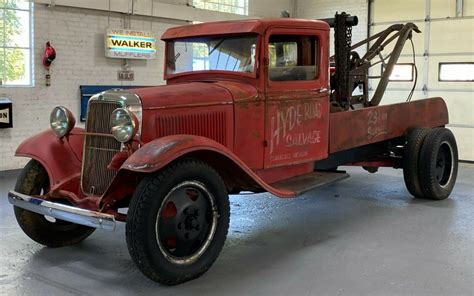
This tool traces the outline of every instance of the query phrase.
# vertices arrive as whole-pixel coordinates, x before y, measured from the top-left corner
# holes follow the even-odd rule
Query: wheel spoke
[[[210,225],[208,222],[205,222],[201,224],[201,227],[200,232],[196,240],[198,240],[202,243],[206,238],[207,235],[209,231]]]
[[[167,218],[161,218],[159,222],[159,230],[158,228],[160,240],[165,243],[170,239],[175,238],[176,238],[177,229],[176,220],[175,218],[171,218],[165,219]]]
[[[191,255],[194,250],[193,250],[196,240],[189,240],[183,239],[178,237],[175,252],[174,250],[174,255],[177,256],[181,256],[183,257]]]
[[[177,238],[175,237],[171,237],[167,238],[164,242],[167,247],[170,251],[174,251],[176,249],[177,243]]]
[[[168,219],[175,218],[177,214],[177,209],[175,204],[173,201],[169,201],[165,206],[162,213],[162,217],[165,219]]]
[[[444,159],[438,159],[436,163],[436,166],[439,168],[443,168],[444,166]]]
[[[193,202],[186,194],[186,190],[187,189],[183,188],[172,193],[172,194],[169,198],[170,202],[172,200],[176,207],[178,215],[188,207],[193,204]]]
[[[440,182],[443,176],[443,173],[438,170],[436,172],[436,179],[439,183]]]
[[[198,190],[192,188],[188,188],[187,187],[186,192],[187,197],[193,201],[196,201],[198,198],[200,194]]]
[[[444,186],[449,183],[452,169],[452,152],[450,147],[448,143],[444,143],[439,147],[438,154],[436,160],[435,176],[437,181],[439,185]]]
[[[173,191],[168,198],[168,202],[162,210],[159,227],[159,232],[160,240],[165,249],[174,256],[181,257],[190,256],[196,247],[200,246],[195,233],[196,229],[191,229],[187,223],[187,219],[199,216],[200,212],[204,214],[207,203],[204,196],[197,189],[186,187]],[[198,222],[200,228],[204,222],[202,218]]]
[[[194,201],[193,205],[203,214],[205,213],[209,206],[208,202],[205,197],[201,194],[199,194],[198,198]]]
[[[190,181],[182,184],[173,189],[166,198],[157,221],[158,242],[162,251],[174,257],[168,260],[181,260],[185,258],[191,258],[204,247],[207,247],[209,243],[208,238],[209,238],[212,225],[214,223],[211,198],[213,198],[203,185],[199,183]]]

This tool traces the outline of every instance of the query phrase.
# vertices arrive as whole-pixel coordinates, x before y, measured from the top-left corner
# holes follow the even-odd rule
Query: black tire
[[[424,194],[421,187],[419,175],[419,159],[423,143],[426,137],[429,133],[431,129],[422,128],[418,128],[411,131],[408,135],[406,144],[404,148],[403,161],[403,174],[406,187],[410,194],[416,197],[422,198]]]
[[[53,222],[48,221],[45,216],[14,206],[14,210],[15,216],[19,225],[25,234],[33,240],[43,245],[53,248],[67,246],[79,243],[89,236],[94,232],[95,228],[88,227],[57,219]],[[40,163],[32,159],[24,168],[20,174],[16,182],[15,191],[28,195],[39,195],[42,191],[46,192],[49,186],[49,181],[48,174]]]
[[[173,163],[157,173],[145,177],[138,186],[131,201],[127,217],[126,228],[127,243],[130,255],[138,267],[148,278],[165,285],[176,285],[198,277],[207,271],[216,260],[222,249],[226,238],[229,225],[230,209],[227,189],[218,173],[208,165],[200,161],[189,159],[185,159]],[[202,227],[191,230],[193,221],[200,221]],[[197,212],[201,215],[193,214],[195,203],[204,209]],[[191,236],[187,236],[187,231],[194,231]],[[188,217],[190,222],[188,226]]]
[[[447,198],[451,193],[454,187],[456,181],[458,168],[458,156],[457,145],[454,136],[451,131],[445,128],[435,128],[427,136],[422,146],[419,166],[420,168],[420,181],[425,198],[437,200],[442,200]]]

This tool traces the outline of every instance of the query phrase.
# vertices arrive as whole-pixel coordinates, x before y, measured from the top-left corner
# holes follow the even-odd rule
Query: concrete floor
[[[0,294],[11,295],[264,295],[474,295],[474,165],[461,164],[457,184],[451,198],[440,202],[412,199],[405,189],[401,170],[385,169],[373,175],[358,168],[348,168],[352,178],[319,190],[312,191],[297,199],[285,200],[264,194],[231,197],[231,225],[226,245],[220,257],[209,271],[199,279],[174,287],[163,287],[145,278],[135,267],[128,254],[124,234],[124,225],[120,224],[116,232],[97,231],[88,239],[79,245],[60,249],[47,249],[33,242],[22,233],[14,218],[12,210],[6,199],[6,191],[14,186],[16,173],[0,175]]]

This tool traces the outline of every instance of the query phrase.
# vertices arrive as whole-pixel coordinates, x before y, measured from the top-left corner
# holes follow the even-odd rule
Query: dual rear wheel
[[[451,131],[445,128],[428,129],[420,128],[411,131],[408,136],[404,151],[403,160],[403,170],[405,183],[408,190],[414,197],[438,200],[446,199],[452,191],[457,177],[458,165],[458,154],[456,142],[454,136]]]

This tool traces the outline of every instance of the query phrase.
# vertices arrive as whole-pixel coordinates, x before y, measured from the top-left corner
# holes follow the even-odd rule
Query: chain
[[[346,40],[347,48],[350,49],[351,47],[352,31],[352,26],[347,26],[346,35]]]
[[[349,84],[350,51],[352,35],[352,27],[346,25],[346,19],[348,15],[344,13],[336,14],[335,19],[335,44],[336,66],[336,79],[337,83],[336,94],[336,99],[341,106],[346,109],[349,105],[349,101],[350,93],[348,84]]]

